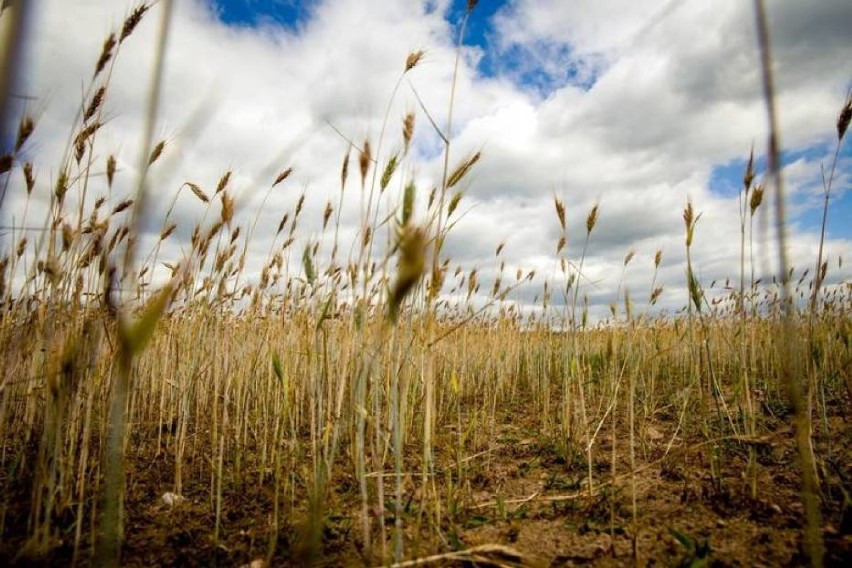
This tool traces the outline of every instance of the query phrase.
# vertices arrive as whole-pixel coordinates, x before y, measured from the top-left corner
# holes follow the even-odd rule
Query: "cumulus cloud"
[[[555,251],[560,232],[552,204],[555,195],[568,207],[568,257],[577,260],[584,246],[586,213],[599,202],[601,218],[590,239],[583,281],[596,314],[603,316],[619,285],[635,290],[637,304],[650,292],[654,252],[662,248],[665,259],[656,283],[668,286],[660,304],[675,310],[686,303],[682,210],[689,198],[701,213],[693,258],[703,281],[738,275],[740,231],[737,192],[720,193],[711,187],[714,170],[744,161],[752,144],[761,155],[766,133],[751,3],[731,0],[709,3],[684,0],[560,2],[556,0],[518,0],[504,5],[491,20],[488,43],[464,46],[459,72],[452,130],[452,164],[481,149],[483,157],[459,189],[465,193],[445,252],[455,263],[480,270],[482,282],[497,275],[501,259],[508,271],[536,269],[536,279],[518,291],[518,301],[531,301],[546,280],[563,285]],[[354,242],[361,205],[357,174],[340,197],[340,166],[350,143],[371,139],[380,167],[401,147],[400,124],[406,111],[418,113],[414,155],[404,173],[417,179],[421,213],[426,194],[442,175],[441,143],[420,105],[445,129],[455,54],[456,31],[448,1],[382,3],[382,7],[358,0],[313,1],[295,28],[264,18],[254,26],[226,25],[208,0],[175,2],[156,137],[167,141],[164,162],[154,168],[147,232],[154,239],[178,189],[188,180],[211,192],[224,172],[233,170],[231,186],[238,197],[238,223],[249,226],[258,218],[246,272],[256,275],[265,260],[280,220],[304,193],[305,207],[298,233],[305,242],[321,242],[327,254],[330,238],[319,236],[323,212],[329,203],[340,209],[341,233]],[[801,269],[814,263],[819,229],[803,219],[820,205],[820,165],[831,159],[835,117],[852,75],[852,9],[842,0],[809,3],[783,0],[769,4],[783,142],[788,150],[809,150],[808,157],[787,163],[792,263]],[[49,192],[104,39],[127,16],[133,4],[103,0],[44,0],[31,25],[27,110],[38,117],[37,134],[26,150],[38,167],[38,191],[27,207],[30,220],[44,214]],[[158,5],[122,47],[112,76],[96,167],[100,171],[109,152],[119,157],[116,199],[132,194],[158,29]],[[163,253],[179,258],[193,225],[210,216],[185,188],[170,213],[181,237]],[[759,218],[761,270],[774,267],[772,217]],[[27,197],[14,187],[3,206],[3,224],[20,223]],[[836,200],[849,200],[849,152],[840,163]],[[849,250],[850,236],[829,234],[828,253],[834,258]],[[423,48],[426,56],[414,71],[400,81],[407,54]],[[292,165],[294,175],[266,196],[274,175]],[[496,64],[488,74],[477,66],[486,52]],[[387,206],[399,202],[400,185],[392,183]],[[622,276],[622,259],[631,249],[637,256]],[[831,283],[848,278],[848,268],[830,272]],[[383,147],[376,148],[386,113],[389,121]],[[493,253],[499,242],[507,243],[499,261]],[[106,192],[103,182],[92,191]]]

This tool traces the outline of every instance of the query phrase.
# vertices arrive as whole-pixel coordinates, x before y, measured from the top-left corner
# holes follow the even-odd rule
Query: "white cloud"
[[[586,213],[599,200],[600,220],[592,236],[586,266],[589,295],[603,313],[621,278],[621,262],[628,249],[638,252],[625,278],[638,303],[650,287],[653,252],[665,250],[659,282],[669,287],[661,302],[671,308],[685,304],[682,208],[689,197],[702,213],[693,254],[703,280],[734,278],[739,266],[739,224],[736,200],[711,193],[709,183],[712,167],[745,157],[752,141],[761,152],[766,131],[750,4],[736,0],[635,2],[627,0],[566,2],[519,0],[502,9],[495,21],[495,48],[516,58],[501,77],[484,77],[474,66],[483,54],[480,47],[465,48],[456,94],[451,164],[480,149],[484,157],[462,184],[464,215],[446,244],[453,261],[481,269],[484,290],[496,272],[495,247],[505,239],[507,267],[537,268],[537,278],[524,297],[540,294],[543,279],[560,280],[554,253],[559,233],[551,199],[554,194],[565,201],[569,215],[569,254],[575,259],[581,251]],[[436,121],[444,128],[454,57],[454,30],[443,18],[448,2],[388,2],[380,6],[357,0],[327,0],[312,7],[311,18],[292,31],[268,22],[258,29],[222,25],[207,2],[176,1],[156,136],[167,140],[166,161],[155,168],[149,231],[158,235],[166,208],[183,181],[194,181],[210,193],[225,170],[234,170],[231,187],[239,193],[240,224],[251,224],[273,177],[287,165],[297,172],[272,194],[260,214],[247,271],[258,273],[280,219],[304,190],[306,203],[298,234],[317,239],[325,203],[338,204],[340,166],[347,144],[328,123],[358,144],[369,137],[375,149],[389,98],[409,52],[425,48],[427,54],[408,79]],[[42,213],[77,109],[105,36],[119,25],[133,5],[103,0],[44,0],[31,33],[32,58],[26,91],[39,99],[29,107],[39,116],[37,135],[28,151],[39,170],[39,199],[30,204],[30,220]],[[770,2],[783,142],[791,149],[831,142],[836,114],[852,70],[851,10],[843,0]],[[117,198],[131,194],[158,27],[157,5],[120,51],[104,113],[109,122],[99,135],[98,171],[109,152],[120,157]],[[400,124],[405,111],[417,111],[416,159],[404,172],[417,175],[421,203],[441,171],[440,145],[407,80],[402,82],[391,109],[380,165],[400,146]],[[796,267],[812,265],[819,236],[792,222],[790,254]],[[360,205],[355,157],[343,199],[342,232],[353,241]],[[184,240],[205,212],[187,190],[183,192],[172,215]],[[791,164],[787,184],[792,194],[812,191],[818,162]],[[556,78],[545,95],[513,82],[535,67]],[[23,210],[24,194],[14,188],[3,207],[4,224]],[[827,248],[834,257],[849,250],[850,240],[835,238]],[[392,182],[389,191],[396,203],[401,186]],[[576,80],[565,79],[564,66],[573,66]],[[834,281],[850,276],[845,267],[833,275]],[[180,255],[176,243],[165,254]],[[301,242],[292,249],[299,262]]]

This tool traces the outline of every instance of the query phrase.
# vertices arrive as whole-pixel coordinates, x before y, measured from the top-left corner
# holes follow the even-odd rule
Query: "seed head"
[[[400,224],[403,227],[407,226],[413,216],[414,210],[414,203],[416,191],[416,187],[413,181],[409,181],[405,188],[404,192],[402,208],[402,216]]]
[[[31,194],[34,188],[35,183],[35,179],[33,171],[33,166],[32,162],[25,162],[23,165],[23,171],[25,180],[27,195]]]
[[[428,296],[431,301],[437,298],[443,287],[445,276],[445,270],[440,266],[433,265],[431,272],[428,288]],[[438,242],[436,246],[441,246],[440,238],[438,238]]]
[[[78,138],[75,144],[75,162],[79,165],[82,159],[85,154],[85,150],[86,148],[84,140]]]
[[[286,213],[282,218],[278,226],[277,230],[276,235],[280,234],[287,222],[289,217],[289,213]]]
[[[149,8],[149,6],[145,4],[141,4],[128,16],[124,22],[120,36],[119,43],[123,42],[128,37],[131,35]]]
[[[111,188],[116,170],[117,161],[114,155],[110,155],[107,160],[107,176],[108,186]]]
[[[763,199],[765,189],[764,186],[761,184],[755,187],[751,195],[750,202],[750,210],[751,216],[754,216],[755,212],[761,204]]]
[[[216,221],[209,230],[207,234],[202,241],[209,243],[209,241],[213,239],[213,237],[220,232],[223,226],[223,221]]]
[[[558,219],[561,227],[564,232],[566,228],[565,215],[565,208],[563,203],[554,195],[554,203]]]
[[[400,238],[399,247],[399,263],[396,281],[391,289],[388,305],[388,317],[393,323],[397,320],[400,308],[405,298],[417,284],[424,273],[427,242],[426,234],[421,228],[407,227]]]
[[[97,132],[102,125],[101,122],[96,121],[82,129],[77,135],[74,142],[75,148],[75,158],[78,164],[79,164],[85,152],[86,146],[86,141]]]
[[[457,166],[455,170],[450,175],[447,180],[447,188],[451,188],[458,184],[461,180],[476,163],[481,158],[481,152],[476,152],[475,154]]]
[[[185,185],[190,188],[190,189],[195,196],[204,203],[209,203],[209,198],[200,187],[199,185],[191,182],[186,182]]]
[[[852,119],[852,93],[850,93],[844,103],[837,120],[837,125],[838,141],[842,140],[847,130]]]
[[[289,177],[293,171],[292,166],[279,173],[272,185],[274,187]]]
[[[403,123],[403,129],[402,129],[404,145],[404,155],[408,152],[413,135],[415,123],[415,115],[413,112],[409,112],[405,117]]]
[[[325,209],[323,215],[323,231],[326,227],[333,212],[333,207],[330,201],[328,201]]]
[[[349,163],[351,150],[351,144],[347,149],[341,169],[341,192],[345,186],[346,181],[348,176]]]
[[[148,164],[149,166],[154,163],[158,159],[159,159],[163,152],[165,147],[166,142],[164,140],[157,143],[153,149],[149,157]]]
[[[86,110],[83,117],[84,123],[91,119],[100,107],[103,102],[106,88],[102,85],[95,93]]]
[[[113,210],[112,213],[114,215],[122,212],[129,208],[133,203],[133,199],[126,199],[118,204]]]
[[[468,297],[469,297],[476,292],[478,287],[477,278],[477,269],[473,269],[470,273],[468,277],[468,286],[467,284]]]
[[[459,192],[452,195],[448,204],[447,211],[447,217],[449,218],[457,208],[461,199],[463,194]]]
[[[222,223],[223,223],[229,226],[233,218],[234,212],[234,199],[226,192],[221,193],[221,206],[222,204],[221,217]]]
[[[686,229],[686,245],[688,249],[691,245],[693,240],[695,224],[697,222],[697,218],[694,214],[693,207],[691,201],[688,201],[683,213],[683,217]]]
[[[111,58],[113,50],[116,44],[116,38],[114,33],[111,33],[104,42],[101,53],[96,64],[93,80],[102,71]]]
[[[15,153],[19,152],[20,150],[34,130],[34,120],[29,116],[24,116],[19,124],[19,128],[15,146]]]
[[[74,236],[74,232],[70,224],[66,223],[62,225],[62,251],[67,252],[70,248],[73,241]]]
[[[409,54],[406,60],[405,66],[404,73],[406,73],[415,67],[421,60],[424,54],[424,50],[419,50],[413,52]]]
[[[366,178],[369,168],[371,160],[371,150],[369,141],[365,140],[364,144],[359,156],[359,162],[360,170],[362,181],[362,187],[364,187]]]
[[[59,202],[62,202],[67,191],[69,182],[68,175],[67,171],[61,171],[58,177],[56,184],[54,188],[54,193]]]
[[[229,169],[222,177],[221,177],[217,185],[214,195],[218,195],[222,191],[223,191],[228,184],[232,173]]]
[[[162,241],[168,238],[176,229],[177,225],[173,223],[167,227],[161,232],[160,236],[160,240]]]
[[[750,155],[745,174],[743,180],[745,191],[748,191],[753,181],[754,177],[754,150],[752,146]]]
[[[387,164],[385,169],[382,174],[380,182],[380,189],[383,193],[387,187],[399,163],[397,154],[392,155]]]
[[[587,236],[591,233],[596,223],[598,216],[599,205],[595,204],[592,209],[589,213],[586,220]]]

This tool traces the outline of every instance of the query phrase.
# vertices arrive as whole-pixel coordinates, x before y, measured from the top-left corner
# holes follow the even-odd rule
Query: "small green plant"
[[[669,533],[686,549],[683,556],[676,564],[679,568],[703,568],[710,563],[712,550],[708,538],[699,542],[685,534],[669,526]]]

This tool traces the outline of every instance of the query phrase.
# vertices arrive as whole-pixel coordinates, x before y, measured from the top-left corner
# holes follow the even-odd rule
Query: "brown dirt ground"
[[[611,433],[603,426],[593,452],[594,494],[589,496],[585,452],[567,451],[538,431],[520,404],[504,408],[498,419],[496,442],[464,462],[464,482],[458,485],[457,468],[436,474],[436,485],[457,484],[453,501],[445,498],[439,531],[429,529],[423,515],[417,515],[418,493],[412,489],[407,492],[406,557],[422,557],[485,544],[502,544],[520,553],[526,565],[548,567],[583,565],[606,566],[641,565],[686,566],[791,566],[804,564],[801,535],[804,518],[796,456],[789,415],[768,416],[765,423],[774,434],[746,442],[731,439],[713,443],[675,438],[676,418],[660,414],[644,425],[645,446],[637,448],[636,521],[633,525],[628,432],[620,432],[616,444],[616,476],[613,484]],[[247,482],[242,487],[225,487],[220,545],[213,545],[214,514],[208,485],[199,482],[184,489],[186,500],[173,508],[163,504],[158,496],[169,490],[174,470],[168,460],[137,448],[128,466],[127,526],[123,562],[125,566],[241,566],[265,557],[269,538],[271,484]],[[823,529],[828,565],[852,566],[852,511],[850,506],[852,446],[846,423],[849,405],[841,406],[827,424],[835,434],[831,457],[819,435],[815,450],[821,461]],[[366,564],[360,546],[358,485],[351,479],[335,479],[333,494],[325,501],[329,519],[322,533],[321,550],[310,563],[317,566],[360,566]],[[25,537],[29,495],[7,487],[6,534],[0,544],[0,565],[68,565],[73,555],[68,536],[46,559],[19,556]],[[272,566],[305,565],[308,559],[298,554],[301,531],[298,526],[281,527]],[[753,498],[746,473],[749,447],[754,449],[758,461],[756,494]],[[464,564],[444,558],[431,565],[490,565],[484,562]],[[387,535],[391,534],[394,520],[386,514]],[[88,548],[80,554],[80,565],[88,558]],[[451,440],[457,435],[450,428],[443,433]],[[439,463],[453,461],[439,454]],[[632,555],[634,536],[637,558]]]

